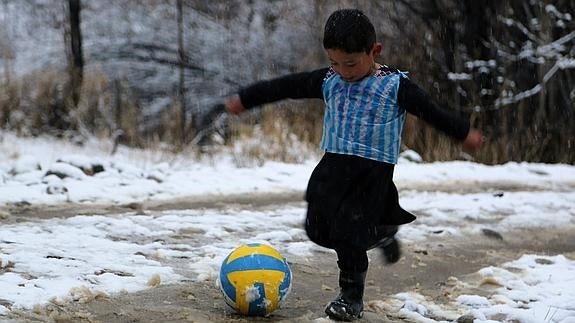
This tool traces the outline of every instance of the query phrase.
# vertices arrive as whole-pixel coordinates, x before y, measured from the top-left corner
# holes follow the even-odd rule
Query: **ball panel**
[[[254,254],[246,257],[239,258],[232,262],[228,262],[222,269],[226,274],[231,272],[238,271],[258,269],[285,271],[288,267],[284,261],[264,255]]]
[[[291,289],[291,280],[292,278],[291,271],[287,265],[286,263],[287,270],[285,272],[286,274],[281,283],[279,287],[279,292],[280,302],[284,300],[287,296],[289,293]]]
[[[226,265],[229,254],[222,264],[220,271],[220,287],[223,293],[226,298],[226,302],[232,307],[235,307],[236,295],[235,288],[228,278],[229,269]],[[231,300],[231,305],[230,303]]]
[[[228,278],[235,289],[235,304],[239,312],[243,314],[248,314],[253,304],[263,307],[265,313],[270,313],[277,308],[280,302],[280,285],[286,275],[285,272],[269,270],[252,270],[250,271],[237,271],[228,274]],[[261,286],[261,290],[256,288]]]
[[[275,258],[281,261],[285,260],[284,259],[279,252],[270,246],[263,244],[259,244],[255,243],[251,244],[243,245],[234,250],[228,257],[226,261],[229,263],[239,258],[252,255],[252,254],[256,254],[267,255]]]
[[[248,303],[250,305],[246,314],[252,316],[264,316],[266,315],[275,309],[268,308],[266,305],[265,288],[264,284],[260,283],[255,283],[250,290],[249,294],[253,294],[251,296],[247,296],[246,300],[254,299]]]

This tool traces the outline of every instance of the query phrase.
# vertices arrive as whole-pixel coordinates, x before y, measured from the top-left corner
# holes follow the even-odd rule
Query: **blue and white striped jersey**
[[[384,65],[372,75],[355,82],[344,81],[332,68],[325,68],[307,72],[294,73],[277,78],[258,82],[241,89],[238,94],[244,107],[249,108],[288,98],[294,99],[311,98],[323,99],[326,104],[321,148],[328,152],[347,155],[351,155],[396,165],[400,148],[402,131],[407,112],[429,123],[449,136],[459,140],[464,140],[468,133],[470,125],[469,121],[448,110],[438,107],[423,90],[398,70]]]
[[[397,163],[400,148],[402,131],[407,112],[397,104],[397,96],[401,77],[407,77],[399,72],[391,72],[385,69],[379,69],[374,75],[366,77],[356,82],[348,82],[339,75],[331,70],[327,74],[322,86],[323,97],[326,104],[321,148],[329,152],[353,155],[393,164]]]

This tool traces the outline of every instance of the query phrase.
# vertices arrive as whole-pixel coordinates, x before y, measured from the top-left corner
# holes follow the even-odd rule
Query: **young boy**
[[[364,285],[368,264],[367,250],[377,247],[382,250],[385,261],[391,263],[398,261],[400,254],[398,241],[394,237],[398,226],[412,221],[416,218],[399,206],[397,190],[393,182],[393,171],[398,158],[402,129],[407,112],[416,115],[452,137],[462,141],[464,150],[473,151],[480,148],[483,138],[479,130],[471,129],[468,121],[437,107],[423,90],[416,85],[404,74],[395,69],[379,64],[374,60],[381,54],[382,45],[376,41],[375,30],[368,18],[359,10],[345,9],[333,12],[325,25],[323,45],[331,62],[331,67],[308,72],[293,74],[271,80],[258,82],[241,90],[227,101],[226,106],[229,113],[238,114],[250,108],[283,99],[314,98],[323,99],[326,105],[321,146],[325,153],[311,175],[306,192],[308,207],[305,228],[310,239],[321,246],[335,250],[338,258],[340,295],[326,306],[325,312],[332,319],[350,321],[362,317]]]

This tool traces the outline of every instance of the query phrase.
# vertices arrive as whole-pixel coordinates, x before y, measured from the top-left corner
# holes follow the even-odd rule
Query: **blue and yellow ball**
[[[277,309],[286,298],[291,288],[292,275],[288,263],[277,250],[268,245],[255,243],[240,246],[232,251],[223,261],[220,269],[219,284],[227,304],[240,314],[252,316],[267,316]]]

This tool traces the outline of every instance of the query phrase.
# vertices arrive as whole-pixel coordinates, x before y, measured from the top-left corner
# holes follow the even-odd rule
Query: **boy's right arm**
[[[253,107],[277,101],[284,99],[323,98],[321,87],[329,68],[325,68],[309,72],[296,73],[270,80],[262,81],[253,84],[240,90],[237,94],[232,96],[227,100],[226,105],[227,110],[233,114],[238,114]]]

